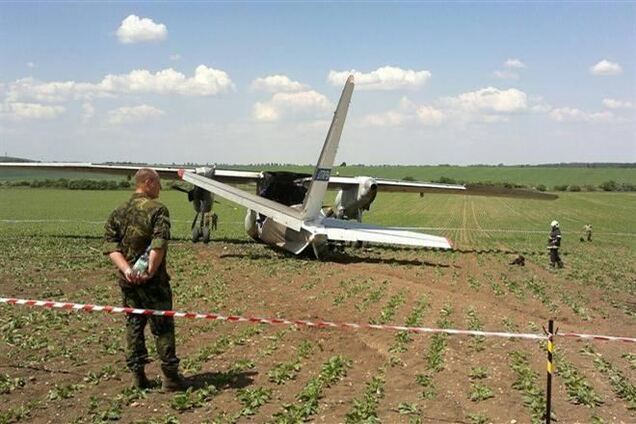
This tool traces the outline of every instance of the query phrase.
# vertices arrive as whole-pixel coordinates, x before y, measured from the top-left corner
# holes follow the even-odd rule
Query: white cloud
[[[504,67],[509,68],[513,68],[518,69],[525,68],[526,66],[522,61],[516,58],[508,58],[504,63]]]
[[[31,69],[35,68],[35,66],[36,66],[34,62],[27,62],[26,66]]]
[[[235,87],[226,72],[200,65],[196,69],[193,77],[188,78],[183,74],[170,68],[160,71],[154,74],[147,70],[134,70],[128,74],[118,75],[107,75],[98,85],[99,90],[112,93],[141,93],[174,94],[190,96],[204,96],[215,95]]]
[[[168,95],[168,94],[188,96],[213,96],[234,89],[234,85],[227,73],[223,71],[200,65],[195,69],[194,75],[189,78],[171,68],[153,73],[147,70],[134,70],[127,74],[107,75],[99,83],[89,83],[70,81],[41,82],[30,78],[21,79],[9,84],[7,91],[7,99],[14,102],[25,99],[49,102],[61,102],[76,99],[88,99],[125,94],[147,93]]]
[[[8,84],[7,93],[7,100],[11,102],[16,102],[22,100],[34,100],[48,102],[60,102],[68,99],[74,97],[74,93],[79,93],[83,90],[79,83],[73,81],[44,83],[37,81],[32,78],[24,78]]]
[[[613,113],[608,111],[592,113],[579,110],[579,109],[567,107],[555,108],[550,113],[550,118],[558,122],[609,122],[614,120],[614,117]]]
[[[135,15],[128,15],[122,22],[116,33],[118,38],[121,43],[128,44],[150,41],[159,41],[164,40],[167,36],[167,29],[165,25],[155,23],[152,19],[146,18],[140,18]]]
[[[589,68],[590,72],[594,75],[601,76],[609,76],[618,75],[622,73],[622,68],[620,64],[608,61],[604,59],[599,62],[593,66]]]
[[[371,114],[364,117],[362,121],[365,124],[373,126],[400,126],[407,122],[412,120],[412,116],[402,112],[396,111],[387,111],[387,112],[375,114]]]
[[[169,59],[172,61],[179,61],[181,59],[181,55],[179,54],[174,54],[169,57]]]
[[[276,92],[293,92],[307,90],[308,87],[296,81],[291,80],[290,78],[284,75],[271,75],[262,78],[258,78],[253,81],[250,86],[252,90],[257,90],[275,93]]]
[[[368,73],[363,73],[355,70],[345,71],[330,71],[328,77],[330,83],[337,86],[342,86],[346,81],[349,75],[354,75],[354,77],[357,89],[364,90],[390,90],[408,88],[417,88],[423,86],[431,77],[431,72],[427,70],[418,71],[389,66],[385,66]]]
[[[330,101],[323,95],[313,90],[299,92],[287,93],[282,92],[274,94],[271,100],[267,102],[259,102],[254,105],[253,110],[253,116],[257,121],[268,122],[278,121],[286,117],[301,117],[305,116],[316,117],[320,117],[331,111],[334,107]]]
[[[86,121],[90,120],[95,114],[95,107],[90,103],[85,103],[83,104],[82,105],[82,118],[85,122]]]
[[[108,112],[108,123],[115,125],[133,123],[155,118],[165,115],[165,112],[155,107],[144,104],[131,107],[122,107]]]
[[[416,112],[419,122],[425,125],[432,126],[440,125],[446,119],[446,115],[441,111],[433,107],[424,105],[419,107]]]
[[[268,103],[263,103],[257,102],[253,107],[253,116],[255,120],[263,122],[274,122],[280,120],[280,114],[278,110],[272,105]]]
[[[552,110],[552,106],[549,104],[541,102],[538,103],[533,105],[528,109],[532,112],[542,114],[550,112]]]
[[[493,87],[488,87],[476,91],[463,93],[456,97],[445,98],[444,102],[455,108],[470,112],[477,112],[481,111],[485,112],[512,113],[522,111],[527,108],[527,95],[522,91],[513,88],[505,90],[501,90]]]
[[[517,80],[521,77],[518,73],[507,70],[498,70],[494,72],[493,71],[493,76],[496,78],[504,80]]]
[[[402,97],[397,108],[386,112],[371,114],[364,117],[362,123],[373,126],[401,126],[413,122],[428,126],[436,126],[441,124],[446,120],[447,116],[444,112],[432,106],[424,105],[419,106],[406,97]]]
[[[606,98],[602,101],[604,106],[611,109],[632,108],[633,104],[629,101],[618,100],[616,99]]]
[[[363,119],[363,123],[376,126],[401,126],[412,121],[427,126],[439,126],[443,124],[462,122],[479,122],[488,124],[508,121],[510,114],[525,112],[546,112],[549,106],[542,103],[529,107],[528,96],[522,91],[515,89],[501,90],[491,87],[464,93],[454,97],[447,97],[439,99],[431,105],[417,105],[407,98],[403,97],[398,108],[382,113],[368,115]]]
[[[65,112],[65,108],[61,106],[52,106],[35,103],[23,103],[17,102],[15,103],[7,103],[4,108],[7,115],[11,118],[20,120],[25,119],[42,120],[55,118]]]

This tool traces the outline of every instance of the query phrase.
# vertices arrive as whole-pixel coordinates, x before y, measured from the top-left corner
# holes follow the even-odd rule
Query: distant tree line
[[[132,184],[128,181],[98,180],[81,179],[77,180],[71,180],[64,178],[58,179],[33,180],[29,181],[8,181],[4,182],[0,181],[0,186],[11,187],[49,188],[77,190],[112,190],[129,189]]]
[[[631,192],[636,191],[636,184],[626,183],[618,183],[612,180],[601,183],[597,186],[589,184],[581,186],[577,185],[569,185],[565,184],[561,185],[555,185],[552,189],[555,191],[562,191],[576,192],[587,191],[589,192],[594,191],[617,192]],[[546,188],[543,184],[536,187],[539,191],[546,191]]]

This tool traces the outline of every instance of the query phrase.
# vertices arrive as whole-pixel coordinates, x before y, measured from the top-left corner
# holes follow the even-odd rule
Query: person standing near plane
[[[558,221],[554,220],[551,223],[551,230],[548,241],[548,248],[550,252],[550,266],[553,267],[563,268],[563,264],[560,258],[559,254],[559,250],[561,243],[561,233]]]
[[[136,190],[129,200],[112,212],[105,225],[104,247],[103,252],[108,255],[119,272],[118,282],[122,292],[123,306],[142,309],[172,310],[170,278],[166,270],[166,254],[168,241],[170,237],[170,222],[168,209],[157,200],[161,187],[159,175],[152,169],[142,168],[135,175]],[[185,384],[178,372],[179,359],[176,355],[174,317],[128,314],[126,323],[127,349],[126,362],[133,375],[134,386],[141,389],[150,388],[150,383],[145,374],[145,364],[149,362],[145,343],[144,330],[148,320],[155,339],[157,353],[161,361],[161,369],[164,377],[162,387],[165,391],[176,391],[185,389]],[[139,271],[135,262],[148,251],[147,269]]]

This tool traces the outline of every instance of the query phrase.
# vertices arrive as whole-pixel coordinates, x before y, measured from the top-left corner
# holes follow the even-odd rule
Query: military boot
[[[185,381],[178,371],[178,365],[162,365],[161,368],[163,373],[162,386],[162,390],[167,392],[184,391],[187,389],[187,385]]]
[[[145,372],[143,368],[133,371],[133,384],[135,388],[140,389],[149,389],[151,386],[151,384],[147,377],[146,378]]]

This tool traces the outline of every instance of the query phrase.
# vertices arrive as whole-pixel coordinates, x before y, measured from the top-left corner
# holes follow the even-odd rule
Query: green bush
[[[568,187],[568,191],[573,192],[579,192],[581,191],[581,187],[577,185],[571,185]]]
[[[630,192],[631,191],[636,191],[636,184],[626,183],[622,183],[620,187],[620,191]]]
[[[616,182],[612,180],[608,181],[607,181],[599,185],[600,188],[604,191],[616,191],[618,190],[618,186]]]
[[[437,182],[447,184],[457,184],[457,182],[455,179],[443,176],[437,180]]]
[[[553,187],[554,191],[567,191],[568,187],[568,185],[556,185]]]

